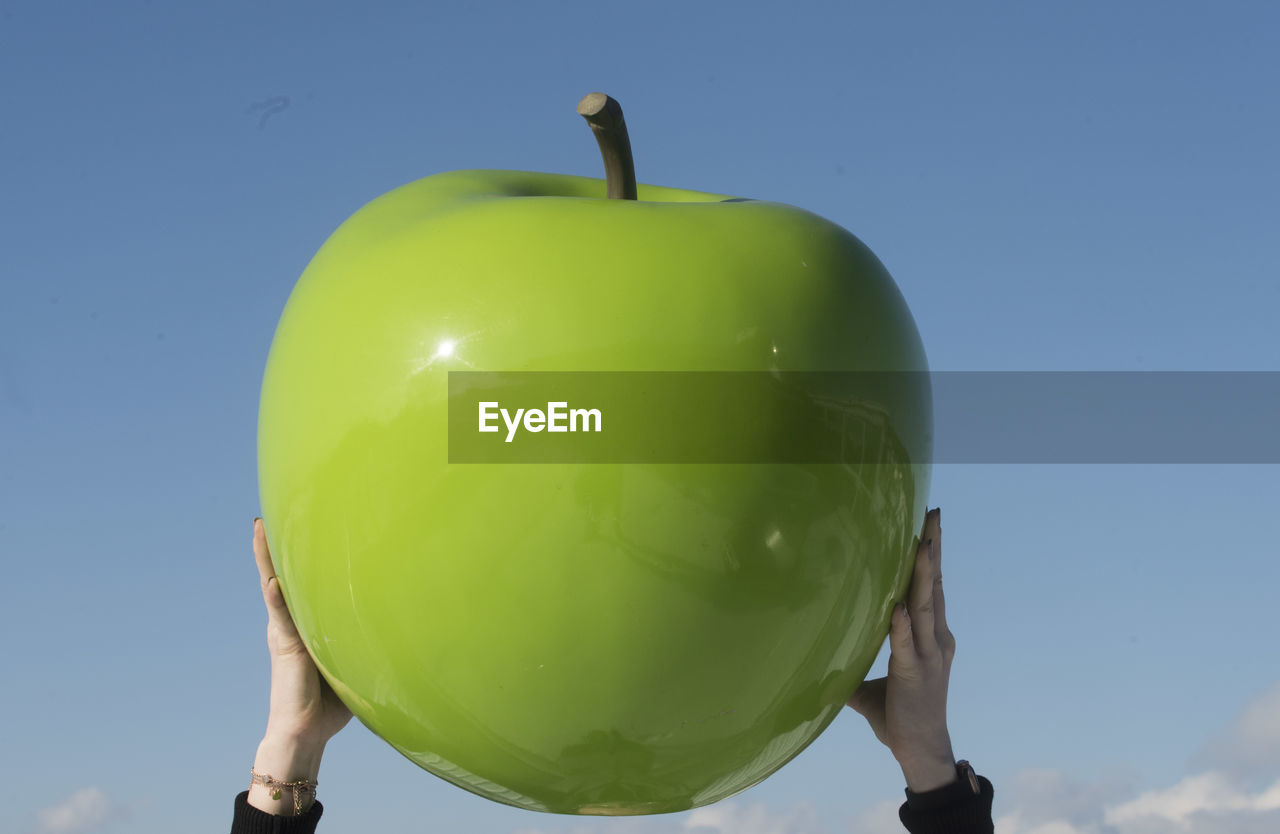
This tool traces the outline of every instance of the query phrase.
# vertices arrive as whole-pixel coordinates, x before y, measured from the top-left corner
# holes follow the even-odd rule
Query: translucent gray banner
[[[1280,372],[772,372],[450,372],[449,377],[449,460],[454,463],[539,462],[626,463],[1089,463],[1280,463]],[[593,423],[575,423],[590,413]],[[923,418],[933,412],[933,430]],[[520,423],[521,412],[534,418]]]
[[[1280,372],[1214,372],[939,372],[931,375],[934,404],[934,462],[948,463],[1280,463]]]

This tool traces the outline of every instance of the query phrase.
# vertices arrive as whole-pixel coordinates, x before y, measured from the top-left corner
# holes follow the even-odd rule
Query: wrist
[[[900,760],[900,764],[908,790],[918,794],[932,791],[954,783],[957,779],[956,761],[953,756],[941,756],[923,760]]]
[[[267,777],[276,782],[316,782],[325,745],[324,743],[269,731],[259,744],[253,765],[253,772]],[[255,780],[249,789],[248,804],[272,815],[289,816],[309,810],[314,801],[314,790],[300,790],[296,798],[293,789],[271,789]]]
[[[314,780],[318,773],[325,746],[325,742],[269,731],[259,743],[254,761],[255,769],[261,770],[261,766],[282,771],[277,775],[281,778],[305,778]]]

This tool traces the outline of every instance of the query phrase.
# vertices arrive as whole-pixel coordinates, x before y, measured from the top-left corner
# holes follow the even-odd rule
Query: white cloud
[[[995,829],[1003,834],[1259,834],[1280,832],[1280,717],[1280,682],[1247,704],[1238,716],[1210,740],[1192,760],[1195,772],[1171,786],[1137,793],[1133,777],[1122,773],[1104,774],[1095,781],[1083,781],[1054,770],[1027,770],[997,788]]]
[[[1052,821],[1028,830],[1028,834],[1092,834],[1096,830],[1091,826],[1083,828],[1079,828],[1069,823],[1061,821]]]
[[[1105,774],[1095,781],[1084,781],[1052,769],[1028,769],[1017,774],[1005,784],[997,785],[995,828],[1002,834],[1115,834],[1103,826],[1103,813],[1108,804],[1120,801],[1132,795],[1132,779],[1126,774]]]
[[[1099,829],[1093,825],[1077,826],[1062,820],[1056,820],[1030,826],[1023,822],[1021,814],[1015,813],[999,817],[995,821],[995,830],[1003,834],[1100,834]]]
[[[884,832],[895,832],[903,830],[899,815],[900,800],[883,800],[874,804],[855,819],[851,826],[851,834],[884,834]]]
[[[1173,823],[1183,829],[1189,828],[1195,816],[1207,814],[1218,816],[1226,814],[1245,818],[1272,811],[1280,811],[1280,781],[1260,793],[1253,795],[1242,791],[1222,773],[1209,772],[1186,778],[1169,788],[1147,792],[1128,802],[1107,810],[1105,819],[1108,823],[1121,827],[1130,822],[1153,818]]]
[[[1053,769],[1028,769],[1019,773],[1005,785],[1000,786],[998,806],[1017,809],[1018,817],[1007,824],[1014,831],[1041,834],[1054,834],[1058,831],[1093,832],[1102,821],[1102,809],[1132,796],[1134,789],[1134,778],[1126,772],[1105,772],[1093,781],[1082,780]],[[1040,828],[1054,823],[1058,828],[1041,832]],[[1063,823],[1069,825],[1070,829],[1061,828]]]
[[[1246,792],[1220,772],[1207,772],[1188,777],[1170,787],[1118,798],[1124,778],[1110,777],[1089,784],[1054,771],[1026,771],[1011,780],[1007,796],[1002,799],[998,792],[996,830],[1004,834],[1259,834],[1280,832],[1280,781],[1263,791]]]
[[[684,829],[695,834],[706,834],[710,832],[720,832],[724,834],[815,834],[825,830],[819,820],[816,808],[806,803],[798,804],[783,811],[774,811],[759,803],[753,803],[744,807],[732,802],[723,802],[696,809],[690,813],[684,822]]]
[[[1222,771],[1237,780],[1256,785],[1280,778],[1280,681],[1248,703],[1230,724],[1206,743],[1192,760],[1193,765],[1206,769]]]
[[[109,822],[117,820],[124,816],[125,809],[111,800],[104,791],[96,787],[88,787],[79,790],[57,802],[38,811],[36,815],[38,823],[35,829],[36,834],[86,834]]]

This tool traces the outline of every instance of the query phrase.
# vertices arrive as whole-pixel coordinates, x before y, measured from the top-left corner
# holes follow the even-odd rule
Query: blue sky
[[[911,305],[934,370],[1280,370],[1279,269],[1280,13],[1272,3],[887,4],[619,3],[155,3],[0,3],[0,618],[8,649],[0,697],[0,800],[13,831],[53,834],[225,828],[265,724],[268,663],[249,536],[257,505],[255,432],[258,389],[275,322],[301,269],[333,229],[366,201],[415,178],[459,168],[504,168],[598,176],[598,152],[573,106],[586,91],[607,90],[625,105],[640,181],[793,203],[848,227],[880,255]],[[1276,466],[939,465],[929,503],[945,508],[949,613],[959,644],[950,702],[954,747],[995,782],[1001,830],[1015,834],[1137,834],[1164,830],[1178,814],[1192,832],[1253,832],[1280,826],[1280,674],[1275,647]],[[643,820],[589,820],[516,812],[431,778],[356,724],[331,742],[320,779],[328,832],[399,828],[485,832],[854,832],[890,830],[902,774],[851,711],[783,771],[737,798],[693,813]],[[263,118],[253,105],[282,95],[289,106]]]

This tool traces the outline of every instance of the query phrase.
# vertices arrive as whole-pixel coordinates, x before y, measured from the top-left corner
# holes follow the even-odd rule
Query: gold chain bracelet
[[[267,788],[273,800],[279,800],[282,796],[283,789],[290,789],[293,795],[295,815],[300,815],[302,811],[302,794],[310,795],[314,802],[318,782],[314,780],[279,781],[268,775],[259,773],[251,767],[251,787],[255,784],[259,784]]]

